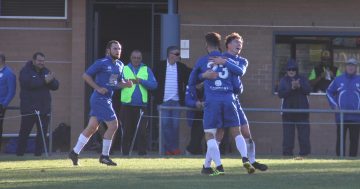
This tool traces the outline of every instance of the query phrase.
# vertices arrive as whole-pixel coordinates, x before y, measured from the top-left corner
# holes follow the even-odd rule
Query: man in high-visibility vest
[[[140,111],[143,111],[146,116],[147,112],[147,106],[149,98],[148,90],[153,90],[157,88],[157,82],[151,69],[142,62],[142,53],[138,50],[134,50],[131,54],[130,59],[130,63],[124,67],[123,71],[125,80],[130,80],[133,82],[133,86],[130,88],[125,88],[121,89],[121,100],[120,98],[122,104],[120,112],[120,116],[122,120],[123,135],[122,146],[122,151],[123,155],[129,155],[131,144],[134,137],[136,137],[137,141],[137,145],[138,155],[146,155],[147,139],[146,135],[146,131],[147,119],[142,117],[140,124],[138,128],[137,136],[134,136],[136,132],[137,123],[140,116]]]

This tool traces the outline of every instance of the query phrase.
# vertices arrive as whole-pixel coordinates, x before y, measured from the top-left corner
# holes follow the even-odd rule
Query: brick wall
[[[244,44],[242,55],[248,59],[250,63],[247,74],[243,77],[245,91],[241,98],[242,103],[244,107],[271,108],[280,108],[280,101],[278,97],[272,93],[273,45],[273,33],[278,31],[295,32],[359,32],[358,28],[354,29],[348,28],[322,28],[316,26],[342,26],[347,27],[360,26],[360,21],[356,18],[360,18],[360,13],[357,8],[360,4],[360,2],[354,0],[342,1],[309,1],[297,0],[293,1],[277,0],[273,1],[243,0],[242,1],[230,0],[219,1],[213,0],[202,1],[198,0],[185,0],[179,2],[179,13],[181,17],[181,39],[190,39],[190,59],[182,60],[190,66],[193,66],[197,58],[205,54],[204,41],[204,34],[208,32],[215,31],[219,33],[224,37],[231,32],[239,32],[244,38]],[[281,154],[282,130],[279,113],[247,113],[251,122],[280,122],[271,124],[255,123],[251,125],[253,136],[256,140],[258,154]],[[318,124],[311,124],[311,141],[313,154],[328,154],[333,155],[335,152],[335,125],[333,124],[323,126]],[[311,108],[318,109],[327,109],[328,105],[325,96],[310,96]],[[333,115],[327,114],[311,114],[311,121],[316,122],[324,121],[329,122],[334,120]],[[289,27],[260,27],[254,25],[277,26],[291,26]],[[297,148],[294,153],[298,153]]]
[[[23,67],[26,61],[31,60],[33,53],[40,51],[45,54],[46,65],[51,71],[55,72],[56,78],[60,81],[60,86],[59,90],[52,92],[52,103],[53,113],[52,125],[54,129],[59,123],[64,122],[72,126],[72,130],[77,136],[73,137],[72,141],[76,140],[78,135],[84,126],[84,83],[81,76],[85,68],[85,33],[86,29],[85,24],[85,14],[86,0],[79,0],[75,1],[68,1],[68,19],[64,20],[14,19],[0,19],[0,51],[6,54],[7,63],[14,71],[17,76],[17,88],[16,95],[10,105],[13,106],[19,106],[19,93],[20,91],[18,79],[20,69]],[[20,126],[20,118],[5,120],[4,127],[4,133],[18,133]],[[18,116],[20,111],[12,110],[7,112],[7,117]]]

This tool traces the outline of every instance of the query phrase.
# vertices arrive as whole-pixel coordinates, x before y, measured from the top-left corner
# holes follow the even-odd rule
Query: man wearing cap
[[[314,67],[311,72],[308,79],[310,83],[313,88],[313,92],[321,93],[325,93],[327,88],[333,79],[341,74],[340,70],[332,64],[332,61],[330,51],[324,49],[321,53],[321,59],[320,64]]]
[[[309,83],[307,78],[300,75],[299,76],[297,63],[293,60],[289,60],[287,64],[287,70],[286,74],[280,81],[278,95],[282,100],[282,109],[309,109],[309,102],[307,97],[311,90]],[[300,151],[299,154],[301,156],[305,156],[310,154],[310,135],[309,112],[292,113],[288,112],[282,112],[283,128],[283,156],[293,156],[294,143],[295,133],[295,128],[297,128]]]
[[[351,58],[346,61],[345,72],[341,75],[335,78],[333,82],[329,86],[327,90],[327,97],[331,108],[335,110],[360,110],[360,76],[357,75],[357,66],[358,62],[355,58]],[[344,121],[344,127],[343,134],[345,139],[347,130],[349,130],[350,140],[350,147],[349,156],[353,157],[357,156],[358,145],[360,125],[360,114],[348,113],[344,115],[343,119]],[[340,116],[338,112],[335,116],[337,125],[337,140],[336,151],[337,155],[340,155]],[[345,143],[344,141],[343,151],[345,155]]]

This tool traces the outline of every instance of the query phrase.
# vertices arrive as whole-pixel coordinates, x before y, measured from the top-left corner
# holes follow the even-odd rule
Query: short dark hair
[[[132,51],[131,54],[135,53],[139,53],[142,54],[142,52],[140,50],[136,49]]]
[[[37,56],[45,57],[45,55],[41,52],[37,52],[35,53],[34,53],[32,58],[34,59],[32,60],[36,60]]]
[[[4,54],[2,53],[0,53],[0,60],[3,62],[5,62],[6,58]]]
[[[167,57],[169,57],[170,52],[174,50],[180,50],[178,46],[169,46],[167,49]]]
[[[121,46],[120,42],[116,40],[111,40],[107,43],[106,48],[107,49],[111,49],[112,44],[116,43],[120,45]]]
[[[225,37],[225,47],[227,48],[228,45],[232,40],[237,39],[239,39],[242,43],[243,41],[243,40],[242,36],[235,32],[234,32],[230,34]]]
[[[220,48],[221,36],[221,35],[215,32],[210,32],[206,34],[205,37],[206,42],[209,46],[216,47]]]

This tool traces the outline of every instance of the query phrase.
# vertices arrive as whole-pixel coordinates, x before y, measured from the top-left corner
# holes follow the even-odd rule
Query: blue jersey
[[[95,83],[99,86],[107,89],[109,93],[103,94],[105,95],[98,93],[95,89],[92,95],[92,97],[97,98],[111,98],[115,89],[119,89],[117,87],[118,82],[120,82],[123,76],[123,69],[124,65],[121,61],[117,60],[114,62],[112,62],[112,58],[108,56],[105,57],[105,58],[97,60],[87,69],[86,74],[94,78],[95,76]]]
[[[0,105],[2,105],[5,107],[9,106],[8,105],[15,95],[16,87],[16,77],[12,70],[9,67],[5,66],[0,71]]]
[[[247,59],[237,55],[233,55],[227,52],[223,53],[223,56],[229,58],[235,62],[236,63],[240,65],[242,65],[242,77],[245,74],[248,66],[248,61]],[[233,83],[234,91],[235,94],[238,94],[243,92],[243,87],[240,76],[239,75],[238,79],[233,79]]]
[[[189,77],[189,87],[191,92],[195,93],[195,86],[199,79],[199,75],[200,75],[210,69],[218,73],[218,77],[212,80],[206,79],[204,82],[204,87],[205,99],[208,100],[223,98],[227,96],[232,96],[234,90],[233,83],[234,77],[242,76],[246,70],[246,66],[244,66],[244,62],[236,62],[231,59],[227,59],[226,63],[223,65],[216,65],[212,62],[209,61],[209,57],[216,56],[223,56],[219,51],[213,51],[207,55],[200,58],[197,62]]]

